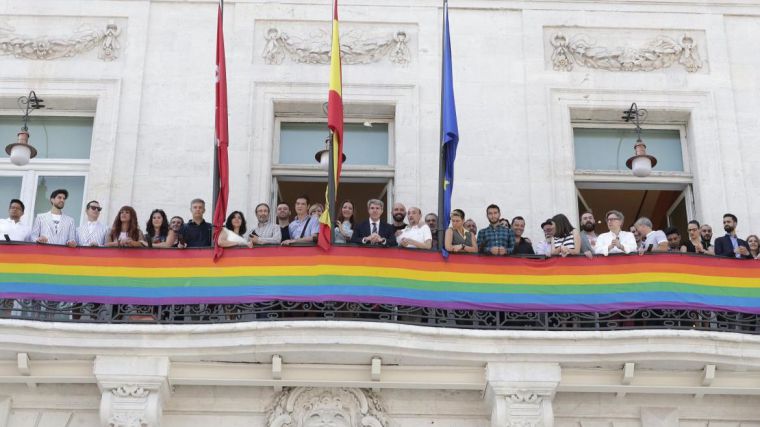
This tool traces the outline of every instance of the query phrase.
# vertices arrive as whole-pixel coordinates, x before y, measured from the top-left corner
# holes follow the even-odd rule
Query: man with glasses
[[[622,253],[627,254],[636,251],[637,246],[635,236],[631,232],[622,230],[622,225],[624,221],[624,216],[620,211],[614,210],[610,210],[606,215],[607,226],[609,231],[598,236],[594,250],[596,254],[606,256],[610,254]]]
[[[38,243],[60,245],[66,245],[70,247],[76,247],[76,230],[75,223],[72,217],[63,214],[62,210],[68,197],[68,191],[64,189],[57,189],[52,192],[50,197],[51,211],[37,215],[32,228],[32,240]]]
[[[86,209],[87,221],[78,227],[76,235],[77,239],[77,244],[80,246],[104,246],[106,236],[109,231],[108,227],[98,221],[102,208],[98,201],[93,200],[87,203]]]
[[[11,199],[9,206],[9,218],[0,220],[0,238],[3,238],[7,241],[31,242],[31,228],[27,225],[21,222],[21,218],[25,212],[25,207],[22,201],[17,199]]]

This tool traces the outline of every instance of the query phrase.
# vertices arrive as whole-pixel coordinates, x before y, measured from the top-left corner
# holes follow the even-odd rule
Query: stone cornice
[[[189,358],[200,360],[237,360],[262,361],[274,354],[288,355],[290,360],[300,363],[312,363],[327,355],[338,364],[362,361],[376,355],[397,363],[418,364],[480,364],[488,362],[515,361],[581,363],[593,360],[598,363],[677,361],[684,364],[718,363],[746,367],[760,367],[760,337],[731,333],[657,330],[647,331],[574,332],[474,331],[374,323],[305,321],[299,322],[270,322],[209,325],[98,325],[47,323],[12,320],[1,320],[0,325],[0,348],[6,351],[66,356],[85,355],[121,355],[128,350],[130,355],[152,355]]]

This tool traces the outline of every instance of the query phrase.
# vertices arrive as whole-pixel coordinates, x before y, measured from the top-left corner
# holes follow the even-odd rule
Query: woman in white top
[[[233,211],[228,217],[225,224],[220,233],[218,239],[218,245],[225,248],[234,247],[247,247],[252,248],[253,244],[249,239],[243,237],[247,231],[245,219],[243,213],[239,211]]]
[[[345,243],[350,241],[354,231],[354,208],[353,203],[349,200],[345,200],[341,206],[341,211],[336,220],[335,235],[335,243]]]
[[[123,206],[119,211],[115,219],[110,232],[106,239],[106,246],[113,247],[136,247],[147,246],[144,236],[139,228],[137,220],[137,215],[134,209],[130,206]]]
[[[563,214],[558,214],[551,218],[554,226],[554,247],[552,251],[552,255],[560,255],[564,257],[568,255],[578,255],[580,252],[581,244],[579,231],[573,227],[567,217]]]

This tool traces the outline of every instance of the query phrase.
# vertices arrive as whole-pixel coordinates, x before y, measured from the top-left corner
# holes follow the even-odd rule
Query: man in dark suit
[[[736,228],[738,221],[736,216],[730,213],[726,213],[723,217],[724,230],[726,231],[727,235],[715,239],[714,247],[716,256],[720,256],[732,258],[747,259],[751,259],[748,243],[744,240],[740,239],[736,236]]]
[[[370,199],[367,204],[369,215],[370,218],[359,224],[355,229],[351,239],[351,243],[367,245],[373,245],[389,247],[398,245],[395,238],[395,229],[392,225],[379,221],[383,211],[384,205],[382,201],[377,199]]]

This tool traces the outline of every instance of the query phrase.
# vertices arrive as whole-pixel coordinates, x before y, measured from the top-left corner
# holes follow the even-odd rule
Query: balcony
[[[319,320],[381,322],[435,327],[495,330],[588,331],[646,329],[688,329],[760,334],[760,263],[683,254],[581,258],[502,258],[460,255],[444,260],[439,253],[398,249],[335,247],[328,254],[315,247],[273,247],[227,250],[219,263],[213,263],[209,249],[163,250],[135,249],[72,248],[31,245],[3,245],[0,249],[0,299],[0,317],[41,321],[98,323],[177,324]]]

